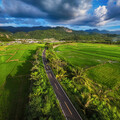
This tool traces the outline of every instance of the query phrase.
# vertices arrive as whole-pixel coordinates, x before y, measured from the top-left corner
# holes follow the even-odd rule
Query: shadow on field
[[[22,120],[24,119],[25,107],[28,100],[28,98],[30,82],[29,80],[30,70],[32,66],[32,63],[29,61],[32,61],[32,57],[36,50],[30,50],[29,53],[30,51],[30,56],[28,57],[26,57],[26,61],[23,63],[21,63],[21,65],[17,67],[17,71],[15,75],[13,76],[11,76],[11,74],[8,75],[6,79],[6,82],[4,86],[4,91],[6,91],[6,93],[4,92],[5,93],[2,99],[2,103],[0,105],[1,112],[0,115],[0,120]],[[0,96],[1,98],[2,96],[2,95]],[[2,108],[1,106],[2,104]]]

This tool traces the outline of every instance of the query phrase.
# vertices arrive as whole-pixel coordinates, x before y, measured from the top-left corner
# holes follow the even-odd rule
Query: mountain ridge
[[[24,27],[20,27],[6,26],[0,26],[0,31],[6,31],[14,33],[19,32],[28,32],[38,30],[45,30],[54,29],[58,29],[65,30],[67,32],[73,32],[74,31],[79,33],[80,32],[85,32],[91,34],[97,33],[102,34],[115,34],[120,35],[120,30],[113,31],[103,30],[95,29],[81,30],[75,30],[65,27],[58,26],[56,27],[44,26],[40,26],[26,27],[22,26]]]

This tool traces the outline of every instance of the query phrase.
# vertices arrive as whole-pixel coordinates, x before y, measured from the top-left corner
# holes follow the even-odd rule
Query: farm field
[[[44,47],[44,45],[42,44],[31,44],[27,45],[23,44],[15,44],[17,45],[4,46],[0,46],[0,120],[4,120],[23,119],[25,106],[28,98],[29,86],[30,83],[29,82],[28,77],[30,73],[30,70],[32,66],[32,56],[36,51],[37,47]]]
[[[63,59],[74,66],[78,66],[85,69],[88,77],[96,82],[97,82],[103,85],[109,87],[107,88],[112,88],[119,83],[120,83],[120,47],[119,45],[111,45],[97,44],[79,43],[71,43],[66,45],[62,45],[60,46],[55,48],[56,53],[58,56],[59,57]]]

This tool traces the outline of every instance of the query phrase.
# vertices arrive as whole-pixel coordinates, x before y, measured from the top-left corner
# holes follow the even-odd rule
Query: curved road
[[[55,77],[49,65],[47,65],[47,62],[45,54],[45,50],[44,49],[42,56],[43,61],[46,72],[50,82],[56,95],[57,99],[58,99],[62,110],[66,119],[67,120],[82,120],[81,116],[79,114],[70,100],[61,86]]]

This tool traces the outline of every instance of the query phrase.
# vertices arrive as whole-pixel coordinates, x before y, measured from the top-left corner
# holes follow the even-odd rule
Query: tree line
[[[57,100],[53,90],[50,84],[45,72],[44,67],[42,60],[42,53],[43,49],[42,48],[38,48],[36,52],[37,53],[33,55],[33,66],[31,70],[30,79],[31,83],[30,90],[29,98],[29,102],[26,108],[26,119],[29,120],[60,120],[64,120],[64,118],[59,106],[59,104]]]
[[[57,29],[53,29],[43,30],[39,30],[27,32],[18,32],[13,34],[14,39],[15,38],[26,39],[37,39],[41,40],[47,38],[55,38],[56,40],[67,41],[75,41],[88,42],[92,42],[111,43],[111,41],[112,41],[114,37],[118,36],[114,34],[101,34],[95,33],[91,34],[86,32],[80,31],[79,32],[77,31],[68,32],[65,30],[63,29],[65,28],[59,28]]]
[[[27,32],[15,32],[17,33],[2,32],[3,35],[3,33],[11,37],[9,38],[5,37],[7,36],[0,37],[1,41],[13,41],[15,39],[33,39],[42,40],[47,38],[50,39],[48,38],[53,38],[57,40],[64,41],[69,41],[80,42],[97,43],[115,44],[120,44],[120,39],[118,35],[114,34],[107,34],[93,33],[89,33],[82,31],[75,31],[69,32],[65,30],[67,29],[60,27],[57,28],[45,30],[38,30]]]

